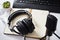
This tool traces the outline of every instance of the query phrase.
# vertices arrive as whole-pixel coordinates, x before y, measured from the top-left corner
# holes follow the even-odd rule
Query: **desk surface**
[[[11,35],[13,36],[8,35],[4,35],[3,32],[4,32],[5,24],[4,24],[2,20],[5,20],[3,18],[1,21],[1,17],[0,19],[0,40],[24,40],[23,37],[19,36],[15,36]],[[56,32],[60,37],[60,14],[51,13],[49,14],[55,15],[58,19],[57,27]],[[54,34],[51,38],[51,40],[59,40]],[[1,4],[5,1],[7,0],[0,0],[0,10],[1,8]],[[27,40],[37,40],[39,39],[27,38]],[[12,3],[11,4],[13,3],[13,0],[8,0]],[[3,15],[7,18],[6,16],[9,14],[5,14],[7,15]],[[12,5],[10,6],[12,7]]]

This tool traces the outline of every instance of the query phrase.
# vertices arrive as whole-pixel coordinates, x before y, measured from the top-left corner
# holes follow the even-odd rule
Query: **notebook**
[[[49,13],[50,12],[46,10],[42,10],[32,9],[20,9],[14,8],[11,13],[12,13],[17,10],[26,10],[30,12],[31,12],[32,16],[32,21],[35,27],[34,31],[33,32],[26,35],[26,37],[37,38],[41,38],[45,36],[46,34],[46,27],[45,27],[47,16]],[[12,26],[16,24],[16,22],[20,20],[20,21],[24,19],[25,18],[27,18],[27,15],[20,15],[22,16],[18,16],[13,20],[12,20],[11,24]],[[15,35],[19,36],[19,34],[14,33],[16,32],[11,32],[9,28],[9,25],[7,23],[6,26],[4,30],[4,34],[9,35]],[[15,30],[17,31],[16,27]]]

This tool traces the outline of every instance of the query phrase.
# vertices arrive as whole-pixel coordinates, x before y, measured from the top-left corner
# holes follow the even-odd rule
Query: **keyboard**
[[[29,8],[36,9],[49,10],[51,12],[59,12],[60,14],[60,1],[58,0],[15,0],[13,6],[13,8]]]

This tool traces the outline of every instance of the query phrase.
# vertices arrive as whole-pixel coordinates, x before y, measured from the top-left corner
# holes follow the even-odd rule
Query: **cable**
[[[55,33],[53,33],[54,35],[60,39],[60,37]]]
[[[24,36],[24,40],[26,40],[26,36]]]
[[[50,40],[50,36],[48,36],[48,40]]]

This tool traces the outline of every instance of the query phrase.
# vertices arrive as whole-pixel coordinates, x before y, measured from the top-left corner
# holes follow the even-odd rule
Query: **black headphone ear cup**
[[[16,27],[21,34],[24,35],[28,34],[28,31],[27,30],[21,21],[19,22],[17,22],[17,27]]]
[[[32,33],[35,28],[33,24],[31,19],[23,19],[22,22],[25,26],[30,34],[31,33]]]

